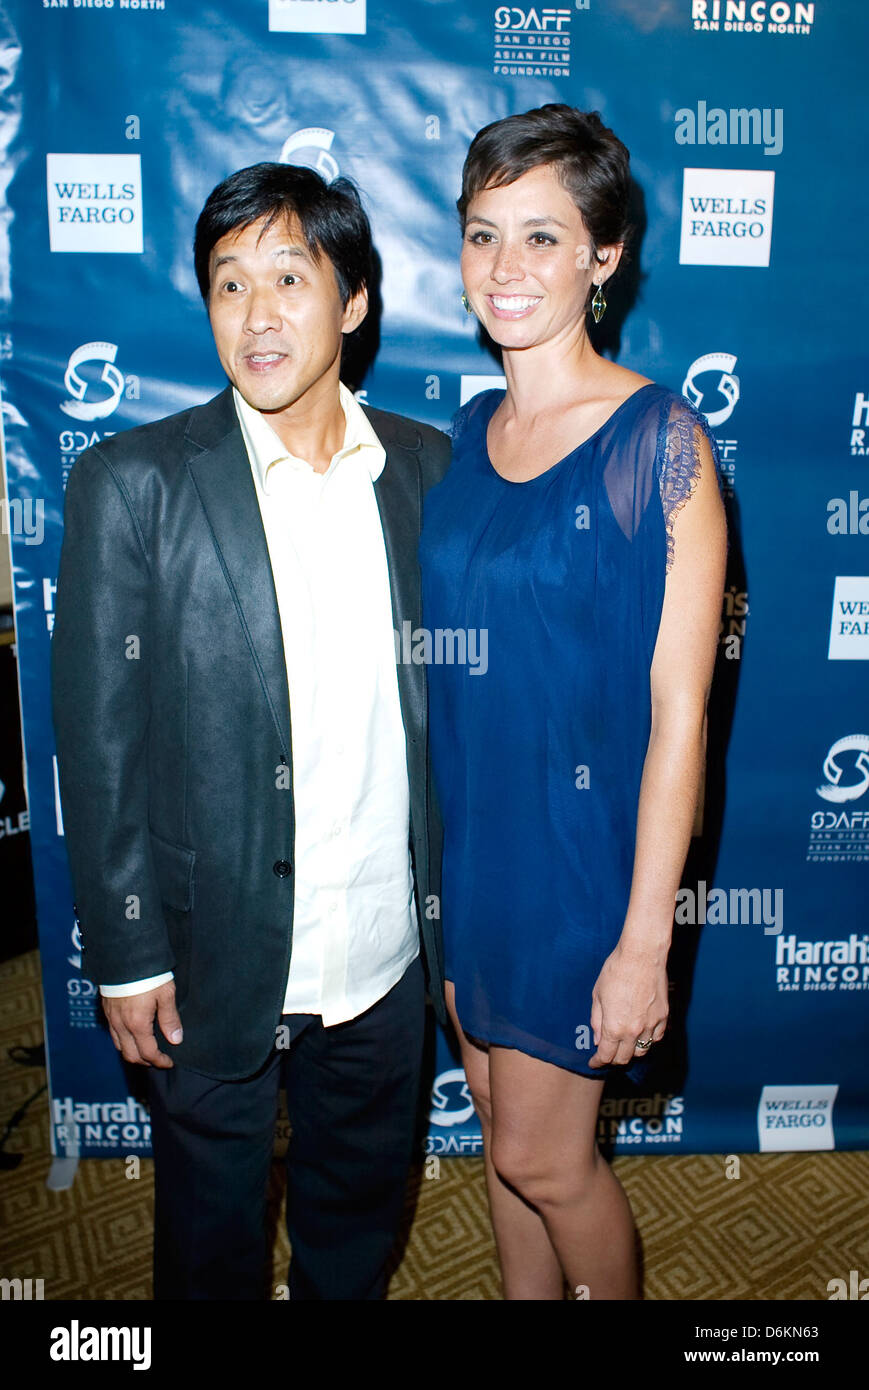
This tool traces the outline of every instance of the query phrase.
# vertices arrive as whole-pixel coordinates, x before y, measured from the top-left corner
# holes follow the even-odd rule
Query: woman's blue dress
[[[457,1014],[466,1033],[484,1042],[511,1047],[587,1076],[625,1075],[640,1083],[652,1057],[638,1054],[628,1065],[588,1066],[595,1049],[590,1020],[593,985],[621,933],[631,887],[640,783],[651,729],[650,669],[673,550],[672,519],[698,476],[700,433],[709,439],[718,471],[718,453],[703,416],[677,393],[651,382],[632,394],[591,437],[545,472],[525,482],[510,482],[496,472],[487,454],[487,426],[505,392],[486,390],[461,409],[453,422],[453,461],[444,479],[427,494],[420,547],[430,698],[431,757],[444,824],[442,911],[446,978],[455,982]]]

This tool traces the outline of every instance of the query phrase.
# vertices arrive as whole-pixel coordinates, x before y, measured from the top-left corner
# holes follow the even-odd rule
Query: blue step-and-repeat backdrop
[[[353,177],[364,191],[383,268],[379,352],[358,390],[362,400],[446,427],[461,401],[501,378],[461,304],[456,196],[468,141],[486,122],[554,100],[597,111],[631,149],[639,239],[634,262],[594,338],[600,352],[683,393],[704,412],[719,443],[732,537],[710,723],[705,792],[677,905],[671,961],[671,1026],[642,1092],[625,1081],[606,1087],[599,1138],[615,1154],[864,1148],[869,1138],[867,1051],[869,812],[869,373],[866,355],[867,106],[864,98],[869,15],[861,0],[520,0],[73,0],[0,0],[0,184],[2,401],[8,498],[1,519],[12,540],[22,702],[46,1013],[53,1146],[59,1155],[106,1156],[148,1151],[148,1116],[103,1027],[94,987],[83,978],[68,878],[50,716],[48,671],[64,486],[79,452],[106,436],[210,398],[224,383],[193,274],[190,238],[207,192],[233,169],[270,159]],[[456,1057],[437,1036],[428,1151],[441,1155],[480,1152],[479,1129]]]

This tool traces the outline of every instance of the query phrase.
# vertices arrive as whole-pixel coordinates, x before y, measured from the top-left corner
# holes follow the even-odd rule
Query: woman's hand
[[[590,1067],[613,1063],[626,1066],[635,1056],[643,1056],[649,1050],[636,1047],[637,1039],[659,1041],[664,1036],[669,1011],[668,986],[665,964],[643,953],[617,946],[604,962],[593,990],[590,1020],[596,1049],[589,1061]]]

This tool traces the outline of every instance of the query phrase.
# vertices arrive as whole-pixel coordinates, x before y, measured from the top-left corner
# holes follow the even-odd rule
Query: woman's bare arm
[[[619,942],[605,964],[595,988],[591,1020],[599,1048],[592,1061],[630,1062],[637,1037],[661,1036],[668,1009],[665,967],[671,940],[675,900],[691,836],[705,760],[706,708],[716,656],[727,552],[726,520],[708,439],[699,436],[700,465],[694,491],[673,517],[674,559],[666,580],[661,618],[651,668],[652,723],[639,797],[634,866],[629,904]]]

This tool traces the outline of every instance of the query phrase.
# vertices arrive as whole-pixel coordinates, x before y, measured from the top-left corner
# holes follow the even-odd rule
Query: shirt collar
[[[287,461],[296,468],[312,470],[308,462],[295,456],[288,450],[263,414],[248,404],[233,385],[233,398],[247,452],[263,492],[269,492],[269,472],[273,465]],[[345,433],[343,445],[333,456],[326,474],[313,476],[328,477],[342,459],[355,455],[365,464],[373,481],[379,477],[385,466],[385,451],[370,422],[353,394],[343,383],[339,381],[339,398],[345,417]]]

